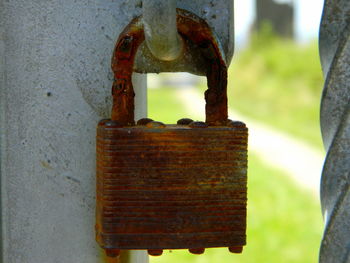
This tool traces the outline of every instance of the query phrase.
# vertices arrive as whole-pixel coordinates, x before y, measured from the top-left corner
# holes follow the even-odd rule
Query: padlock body
[[[182,249],[220,247],[243,247],[246,242],[247,165],[247,145],[248,131],[244,124],[240,123],[226,127],[191,128],[186,125],[169,125],[159,128],[149,128],[145,126],[118,127],[105,120],[100,122],[97,129],[97,180],[96,237],[99,244],[106,249]]]

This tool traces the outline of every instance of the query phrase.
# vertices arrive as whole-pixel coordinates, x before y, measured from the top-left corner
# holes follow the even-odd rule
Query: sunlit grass
[[[323,79],[319,59],[317,41],[307,45],[301,46],[289,40],[283,40],[276,37],[267,28],[253,38],[251,46],[233,58],[229,72],[229,81],[228,94],[230,107],[246,115],[286,132],[307,142],[321,149],[322,145],[319,124],[319,108],[323,84]]]
[[[262,31],[254,36],[249,47],[237,53],[232,60],[228,76],[228,100],[230,108],[256,120],[271,126],[302,140],[319,149],[323,149],[319,121],[319,112],[321,96],[324,82],[319,58],[317,41],[304,45],[297,44],[291,40],[281,39],[274,35],[267,24]],[[201,92],[207,88],[204,82],[201,86]]]
[[[176,124],[177,120],[190,117],[188,113],[187,113],[183,104],[176,96],[175,88],[162,87],[158,89],[148,89],[148,117],[153,119],[159,121],[169,124]]]

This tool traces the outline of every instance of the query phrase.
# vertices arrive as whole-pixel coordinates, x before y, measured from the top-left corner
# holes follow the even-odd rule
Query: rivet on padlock
[[[206,251],[205,250],[204,248],[200,248],[198,249],[189,249],[189,252],[193,254],[198,255],[202,254]]]
[[[113,258],[118,257],[120,255],[121,251],[118,249],[105,249],[106,253],[107,256]]]
[[[154,120],[150,119],[151,118],[143,118],[137,121],[137,125],[146,125]]]
[[[193,122],[193,120],[188,118],[183,118],[177,121],[178,126],[179,125],[188,125]]]
[[[148,252],[149,255],[154,256],[161,256],[163,254],[163,250],[161,249],[155,250],[149,249]]]
[[[209,26],[201,19],[186,11],[178,10],[178,32],[184,39],[203,49],[203,56],[207,62],[208,89],[205,94],[206,102],[206,122],[200,122],[184,119],[179,120],[177,125],[168,125],[145,118],[140,120],[134,126],[134,92],[131,80],[134,59],[137,49],[144,39],[142,25],[132,22],[120,36],[113,55],[112,66],[115,76],[113,87],[113,102],[112,119],[100,121],[97,130],[97,177],[96,238],[101,247],[105,249],[107,254],[116,256],[119,250],[143,249],[152,255],[161,255],[164,249],[187,249],[194,254],[203,254],[206,248],[215,247],[228,247],[231,252],[240,253],[246,243],[247,164],[247,150],[248,130],[244,123],[230,121],[227,117],[227,68]]]

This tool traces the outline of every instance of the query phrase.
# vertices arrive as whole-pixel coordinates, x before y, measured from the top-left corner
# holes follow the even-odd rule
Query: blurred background
[[[248,262],[302,262],[309,263],[318,261],[318,252],[323,230],[322,217],[319,200],[319,184],[324,155],[319,126],[319,107],[323,83],[322,73],[319,60],[317,38],[323,4],[323,0],[235,0],[235,25],[236,51],[229,70],[228,90],[230,118],[245,122],[250,130],[249,147],[248,191],[248,219],[247,244],[242,255],[230,254],[227,249],[207,249],[203,255],[195,256],[184,250],[165,251],[161,257],[151,257],[151,263],[171,263]],[[167,123],[175,123],[179,119],[187,117],[197,120],[204,120],[204,93],[206,86],[206,78],[183,73],[148,74],[148,116],[153,119]]]

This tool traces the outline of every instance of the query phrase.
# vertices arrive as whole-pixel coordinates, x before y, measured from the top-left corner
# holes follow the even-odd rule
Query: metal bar
[[[176,0],[177,8],[178,8],[190,11],[206,21],[215,33],[217,37],[217,39],[221,44],[226,63],[229,65],[234,52],[234,14],[233,10],[234,0],[190,0]],[[136,57],[134,68],[135,71],[141,73],[177,72],[188,72],[199,75],[205,76],[206,72],[204,68],[199,66],[198,57],[195,52],[180,52],[180,57],[172,61],[165,61],[157,59],[151,52],[145,43],[141,45]],[[156,20],[149,22],[155,26],[154,30],[165,30],[158,28],[165,23],[169,23],[169,21],[162,22],[161,19],[166,19],[166,16],[156,17],[160,14],[155,12],[163,5],[169,1],[153,0],[145,0],[143,3],[143,8],[136,14],[141,15],[149,8],[149,16],[154,12],[153,16]],[[176,30],[174,24],[171,24],[171,35],[176,35]],[[159,2],[160,6],[155,6],[154,10],[146,6]],[[167,41],[171,46],[176,46],[176,42]],[[163,37],[170,33],[165,32],[160,35],[164,39]],[[165,12],[174,11],[173,7]],[[155,22],[159,20],[159,25]]]
[[[104,256],[94,240],[95,207],[95,127],[99,119],[110,117],[110,93],[112,78],[109,60],[116,38],[132,18],[142,14],[141,0],[104,1],[92,0],[68,1],[14,0],[10,1],[0,0],[0,63],[1,109],[1,135],[1,203],[2,239],[3,249],[0,261],[8,263],[23,262],[29,263],[44,262],[78,262],[90,263],[103,262]],[[230,61],[233,51],[233,0],[178,0],[179,7],[189,10],[206,19],[218,35],[226,54],[226,61]],[[145,92],[145,77],[136,77],[135,88],[139,86]],[[135,263],[140,254],[147,258],[144,252],[132,251],[130,258]]]
[[[6,149],[5,141],[5,133],[6,129],[5,120],[5,109],[6,111],[5,102],[6,95],[5,84],[5,40],[4,42],[5,37],[5,33],[4,22],[0,19],[0,196],[2,196],[3,190],[2,173],[3,175],[3,165],[5,161],[5,154],[4,149]],[[3,238],[0,241],[0,262],[6,262],[3,259]],[[0,18],[3,17],[4,15],[4,4],[2,0],[0,0]],[[0,218],[0,236],[2,237],[4,236],[3,231],[3,220],[1,215]],[[2,207],[3,202],[1,197],[0,207],[1,211],[0,216],[3,210]]]
[[[176,0],[143,0],[143,21],[145,33],[145,40],[148,47],[152,54],[157,58],[161,60],[170,61],[178,58],[183,49],[183,42],[177,31],[176,18]]]
[[[321,105],[321,127],[324,144],[327,151],[321,182],[321,201],[325,224],[325,229],[320,251],[319,261],[322,263],[346,263],[350,262],[350,150],[350,19],[350,2],[347,0],[326,0],[324,8],[320,31],[320,54],[322,66],[326,81],[324,87]]]
[[[133,77],[133,83],[135,94],[135,121],[139,120],[139,119],[147,117],[147,79],[140,74],[134,72]],[[149,263],[149,257],[147,251],[141,250],[130,250],[128,251],[122,251],[119,262],[117,263]],[[142,83],[138,80],[142,79]]]
[[[134,1],[113,1],[103,2],[99,0],[63,1],[51,1],[31,0],[23,2],[19,0],[9,1],[0,0],[0,94],[1,186],[1,201],[2,239],[3,249],[0,262],[13,263],[24,262],[28,263],[51,262],[100,263],[104,262],[104,252],[99,249],[95,239],[95,143],[96,125],[99,120],[110,116],[111,87],[112,83],[110,60],[116,38],[131,19],[141,12]],[[133,85],[144,93],[146,88],[145,76],[136,76]],[[145,109],[145,93],[136,104]],[[136,109],[136,114],[143,115],[141,110]]]

